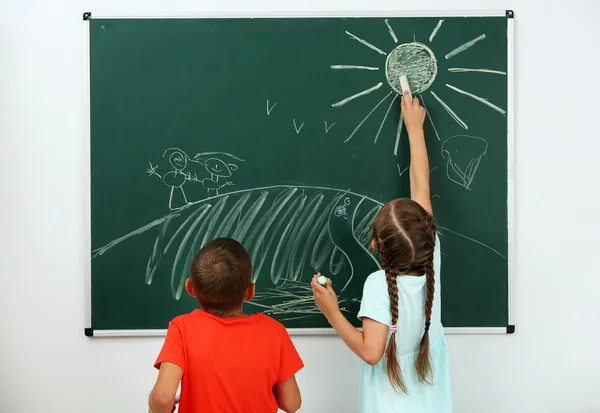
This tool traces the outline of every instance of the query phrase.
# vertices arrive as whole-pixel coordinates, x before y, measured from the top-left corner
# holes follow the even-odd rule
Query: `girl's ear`
[[[239,167],[235,164],[228,164],[229,168],[233,171],[236,171],[238,168]]]
[[[187,278],[185,284],[186,291],[187,291],[190,296],[195,297],[196,297],[196,294],[193,288],[191,278]]]
[[[372,239],[371,244],[371,248],[375,251],[379,250],[378,249],[378,247],[375,239]]]

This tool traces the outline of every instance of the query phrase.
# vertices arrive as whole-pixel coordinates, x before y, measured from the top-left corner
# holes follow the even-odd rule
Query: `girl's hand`
[[[411,101],[407,91],[402,98],[401,103],[401,109],[403,118],[410,138],[412,133],[423,129],[423,124],[425,119],[426,113],[425,108],[420,105],[419,101],[416,97]]]
[[[327,280],[327,285],[325,287],[318,283],[317,278],[322,275],[318,273],[313,276],[311,284],[312,289],[315,302],[320,311],[328,318],[332,315],[339,311],[338,299],[336,293],[332,288],[330,279]]]

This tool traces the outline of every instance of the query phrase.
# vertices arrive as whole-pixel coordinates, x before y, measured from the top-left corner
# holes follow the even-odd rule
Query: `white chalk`
[[[324,288],[327,284],[327,277],[323,276],[319,276],[317,280],[319,284],[323,286]]]
[[[410,98],[412,101],[412,96],[409,85],[407,77],[405,75],[401,75],[400,78],[400,84],[403,94],[406,92],[408,92]]]

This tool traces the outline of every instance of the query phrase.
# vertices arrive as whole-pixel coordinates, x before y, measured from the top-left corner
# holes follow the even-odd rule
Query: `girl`
[[[382,269],[370,275],[365,282],[358,318],[362,320],[362,331],[355,328],[339,310],[337,298],[329,280],[325,288],[317,283],[318,273],[313,277],[312,288],[316,304],[349,348],[363,360],[359,388],[359,413],[393,413],[397,412],[424,413],[447,413],[452,412],[447,349],[440,316],[440,253],[430,198],[429,169],[423,126],[426,113],[417,98],[411,100],[406,92],[400,104],[410,143],[410,181],[411,199],[396,199],[384,205],[376,217],[373,227],[372,248],[379,251]]]

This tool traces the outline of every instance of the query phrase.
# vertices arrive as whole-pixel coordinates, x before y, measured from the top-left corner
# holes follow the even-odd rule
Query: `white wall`
[[[147,12],[198,10],[383,10],[404,7],[408,2],[385,0],[288,0],[284,1],[100,0],[1,0],[0,7],[0,209],[3,218],[0,231],[0,412],[38,413],[43,412],[142,412],[155,375],[151,365],[161,345],[161,339],[89,339],[84,337],[84,279],[82,155],[82,11]],[[423,0],[410,6],[415,9],[456,9],[460,10],[513,8],[516,12],[516,143],[517,333],[512,336],[450,336],[455,412],[600,413],[600,337],[599,328],[600,274],[598,262],[600,214],[600,178],[599,81],[600,6],[593,0],[515,0],[511,2],[471,0]],[[308,367],[299,375],[306,413],[353,412],[355,408],[358,362],[337,338],[298,337],[294,340]]]

